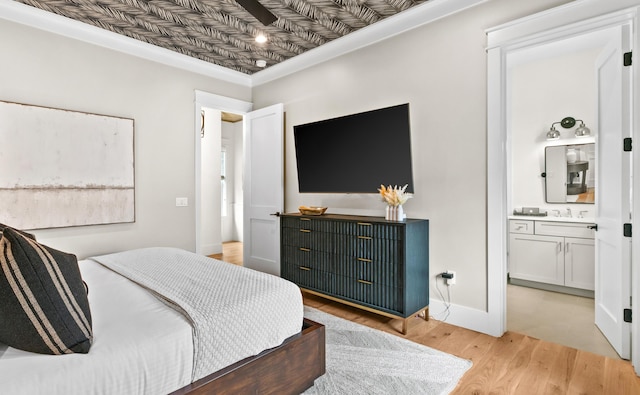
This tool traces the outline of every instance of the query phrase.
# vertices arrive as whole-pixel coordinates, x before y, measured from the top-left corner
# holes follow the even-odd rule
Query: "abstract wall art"
[[[0,101],[0,222],[21,229],[37,229],[130,222],[135,222],[134,143],[134,119],[124,118]]]

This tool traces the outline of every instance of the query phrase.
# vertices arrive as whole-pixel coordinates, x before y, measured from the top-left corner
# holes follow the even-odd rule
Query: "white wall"
[[[213,109],[205,108],[205,133],[201,141],[201,215],[201,248],[200,253],[204,255],[219,254],[222,250],[221,199],[220,189],[222,128],[221,111]]]
[[[545,169],[545,146],[592,143],[597,132],[596,126],[596,85],[595,62],[602,48],[572,52],[569,45],[566,53],[517,65],[510,72],[512,90],[510,99],[511,155],[511,167],[512,209],[525,207],[539,207],[551,214],[552,210],[560,210],[564,213],[569,207],[575,216],[581,211],[587,211],[584,217],[595,217],[595,206],[591,204],[546,204],[544,178],[540,176]],[[574,132],[579,123],[571,129],[565,129],[556,124],[562,138],[552,141],[546,140],[546,133],[554,122],[558,122],[568,116],[583,120],[591,130],[592,138],[576,138]],[[595,174],[593,166],[590,173]]]
[[[254,107],[258,108],[278,102],[284,103],[286,115],[285,138],[285,209],[294,212],[300,204],[328,206],[330,211],[383,216],[384,206],[375,193],[360,195],[315,195],[298,193],[293,134],[293,125],[409,102],[411,118],[415,196],[404,205],[408,217],[430,219],[430,263],[432,299],[442,299],[435,290],[435,275],[447,269],[457,271],[457,283],[451,290],[453,303],[474,309],[487,310],[486,207],[486,150],[487,132],[486,127],[487,67],[485,29],[568,2],[563,0],[525,1],[494,0],[424,26],[253,89]]]
[[[195,251],[194,179],[195,145],[194,89],[248,101],[252,98],[250,89],[193,73],[187,72],[14,23],[0,20],[0,50],[2,57],[0,64],[0,100],[39,105],[130,118],[135,119],[135,190],[136,222],[131,224],[102,225],[35,231],[38,239],[54,248],[75,253],[80,258],[97,254],[148,246],[172,246]],[[189,207],[175,207],[175,197],[188,197]]]

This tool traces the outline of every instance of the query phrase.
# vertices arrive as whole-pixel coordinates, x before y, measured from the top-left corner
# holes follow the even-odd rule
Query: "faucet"
[[[566,211],[567,217],[572,217],[572,213],[570,208],[567,208]]]
[[[584,218],[584,214],[589,212],[587,211],[580,211],[579,214],[579,218]]]

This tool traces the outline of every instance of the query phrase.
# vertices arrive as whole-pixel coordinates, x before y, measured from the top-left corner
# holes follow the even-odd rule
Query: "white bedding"
[[[89,299],[93,321],[94,342],[89,353],[58,356],[41,355],[20,351],[0,344],[0,394],[164,394],[185,386],[192,381],[194,353],[192,327],[186,318],[155,297],[147,290],[92,260],[84,260],[79,263],[83,277],[89,287]],[[257,322],[251,314],[245,314],[250,308],[242,305],[242,313],[233,316],[237,328],[242,328],[244,319],[248,328]],[[229,331],[229,323],[221,322],[222,328],[216,332],[232,333],[239,338],[247,336],[235,330]],[[300,298],[289,301],[296,307],[299,302],[300,317],[295,316],[291,319],[302,321],[302,303]],[[231,358],[226,353],[235,351],[227,344],[221,344],[220,351],[226,359]],[[247,356],[236,356],[234,362]],[[213,288],[226,289],[212,284]],[[243,342],[252,342],[251,337]]]
[[[139,286],[93,261],[87,260],[78,262],[82,275],[89,288],[89,300],[93,322],[94,342],[88,354],[52,355],[42,355],[0,346],[0,394],[160,394],[183,387],[190,382],[192,365],[192,341],[190,324],[183,316],[170,308]]]

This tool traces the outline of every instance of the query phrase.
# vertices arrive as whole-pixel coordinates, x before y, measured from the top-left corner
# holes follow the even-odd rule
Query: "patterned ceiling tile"
[[[428,0],[259,0],[278,19],[266,27],[234,0],[14,0],[19,2],[195,58],[250,75],[263,69],[255,64],[259,60],[266,60],[266,67],[272,66],[422,3]],[[262,44],[256,43],[255,38],[261,32],[269,40]]]

